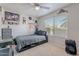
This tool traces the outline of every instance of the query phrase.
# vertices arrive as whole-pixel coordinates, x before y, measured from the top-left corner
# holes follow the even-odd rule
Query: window
[[[55,19],[55,36],[66,37],[67,37],[67,33],[68,25],[68,18],[65,14],[65,16],[63,15],[61,16],[56,16]]]
[[[46,30],[48,34],[49,35],[53,35],[63,37],[67,37],[67,33],[68,25],[68,16],[66,15],[59,15],[45,20],[42,20],[43,24],[44,25]]]

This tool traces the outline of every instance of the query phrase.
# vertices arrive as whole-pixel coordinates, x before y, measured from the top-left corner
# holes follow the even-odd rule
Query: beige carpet
[[[64,42],[65,44],[65,40],[66,39],[57,37],[49,36],[49,41],[48,42],[38,46],[32,48],[19,53],[15,53],[15,56],[71,56],[65,52],[65,46]],[[78,53],[78,55],[79,55],[79,54]]]
[[[51,44],[49,42],[38,46],[24,51],[20,53],[17,53],[16,56],[67,56],[68,54],[67,55],[63,48],[61,48]]]

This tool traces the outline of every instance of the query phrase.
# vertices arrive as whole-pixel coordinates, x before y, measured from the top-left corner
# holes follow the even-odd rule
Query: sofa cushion
[[[38,31],[34,34],[41,35],[46,35],[46,31],[40,31],[42,30]]]

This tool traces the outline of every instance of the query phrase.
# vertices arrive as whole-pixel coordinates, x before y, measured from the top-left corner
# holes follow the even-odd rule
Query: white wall
[[[64,9],[67,9],[69,12],[69,28],[68,26],[69,30],[69,33],[68,31],[69,35],[69,38],[74,39],[79,41],[78,37],[79,38],[78,34],[79,36],[79,24],[78,26],[79,20],[79,4],[72,4],[72,5]]]
[[[29,21],[28,17],[30,16],[28,16],[23,13],[16,12],[18,11],[16,10],[7,9],[7,6],[5,9],[4,7],[1,13],[0,11],[0,37],[1,35],[1,28],[7,28],[8,25],[6,24],[2,24],[2,18],[1,20],[2,16],[4,19],[4,11],[8,11],[14,13],[16,13],[20,15],[20,21],[18,25],[9,25],[11,29],[12,27],[12,33],[13,37],[15,37],[21,35],[26,35],[33,34],[35,30],[35,28],[32,29],[32,31],[28,31],[30,30],[29,27],[28,23]],[[26,19],[26,24],[22,24],[23,17],[27,18]],[[33,18],[33,23],[34,21],[35,20],[37,19],[35,18]]]
[[[72,4],[69,6],[63,8],[67,10],[68,10],[69,19],[68,30],[68,39],[71,39],[76,40],[78,53],[79,53],[79,4]],[[56,15],[56,12],[55,12],[53,13],[52,13],[39,19],[40,22],[42,22],[42,20],[44,20],[48,18],[52,17]],[[60,40],[57,41],[61,41],[59,42],[64,43]],[[41,25],[42,28],[42,26],[41,23],[38,23]]]

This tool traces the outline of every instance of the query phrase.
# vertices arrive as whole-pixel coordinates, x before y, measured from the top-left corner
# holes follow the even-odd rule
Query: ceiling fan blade
[[[62,9],[61,9],[58,13],[58,14],[66,12],[67,14],[68,12],[69,11]]]
[[[29,5],[32,7],[36,7],[37,6],[44,9],[49,9],[51,8],[44,6],[39,5],[41,4],[35,3],[31,3],[29,4],[28,2],[28,6]]]
[[[41,6],[37,3],[33,3],[34,6]]]
[[[49,7],[41,6],[40,7],[40,8],[49,9],[51,9]]]

